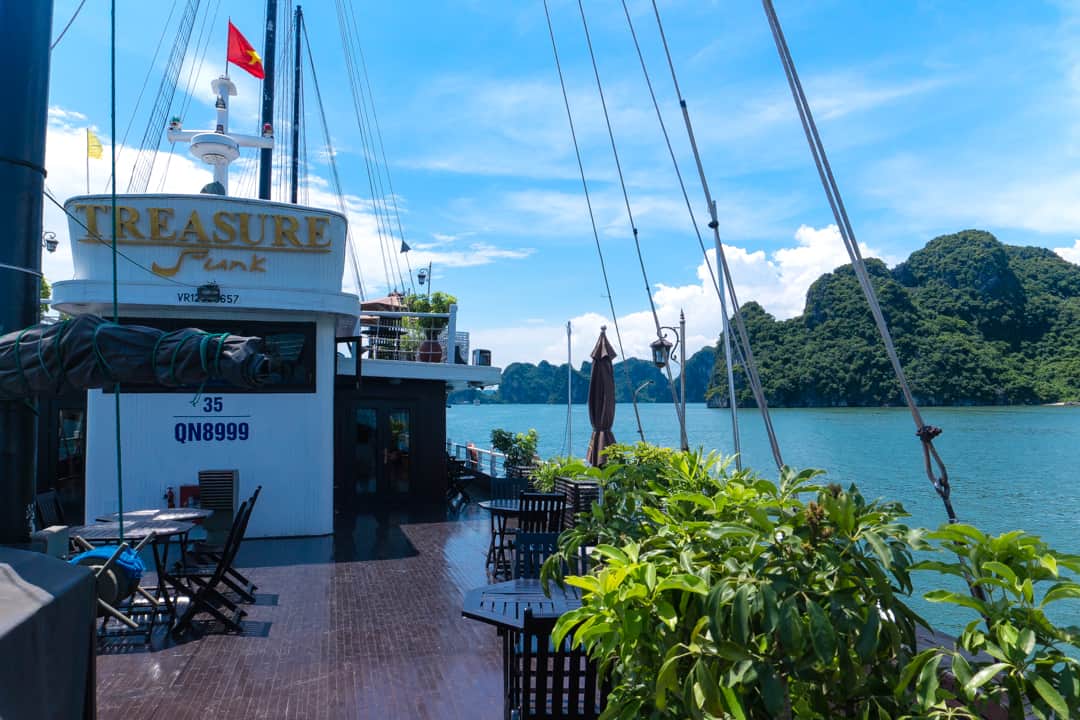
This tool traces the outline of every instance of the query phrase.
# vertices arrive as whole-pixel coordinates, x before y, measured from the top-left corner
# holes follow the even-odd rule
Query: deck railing
[[[446,453],[456,459],[464,461],[468,469],[482,472],[492,477],[505,477],[506,465],[506,455],[493,449],[487,449],[453,442],[448,439],[446,443]]]
[[[357,334],[361,339],[359,348],[355,347],[356,343],[350,343],[350,351],[355,355],[371,359],[469,364],[469,333],[457,331],[456,325],[457,305],[451,305],[448,313],[397,312],[364,310],[358,321]],[[451,345],[449,338],[455,339]]]

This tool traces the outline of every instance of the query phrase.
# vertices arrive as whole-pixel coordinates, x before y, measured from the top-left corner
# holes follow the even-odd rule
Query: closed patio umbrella
[[[587,461],[594,466],[601,466],[603,462],[602,451],[607,447],[615,443],[615,438],[611,430],[614,423],[616,395],[613,366],[615,351],[606,337],[606,326],[602,326],[600,336],[591,354],[592,361],[588,400],[589,417],[593,428],[586,456]]]

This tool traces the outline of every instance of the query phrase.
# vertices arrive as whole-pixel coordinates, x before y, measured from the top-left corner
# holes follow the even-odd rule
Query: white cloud
[[[740,303],[756,301],[780,320],[801,314],[809,286],[821,275],[849,262],[836,225],[816,229],[802,224],[793,235],[796,244],[767,253],[724,244],[724,248]],[[687,325],[688,355],[718,340],[722,323],[719,300],[706,266],[703,261],[697,268],[697,283],[677,286],[657,284],[653,296],[661,326],[678,326],[680,310],[685,312]],[[473,331],[472,346],[493,349],[493,363],[502,366],[517,361],[537,362],[542,359],[555,363],[566,362],[565,325],[526,323],[526,325]],[[656,339],[655,323],[649,309],[619,316],[619,326],[626,355],[630,357],[648,357],[650,343]],[[575,367],[587,357],[603,324],[614,346],[617,340],[614,325],[608,317],[595,313],[586,313],[572,319],[572,351]],[[870,247],[859,244],[864,257],[882,257]],[[715,268],[715,250],[708,250],[709,261]]]
[[[1080,239],[1075,239],[1072,247],[1066,247],[1054,248],[1054,252],[1069,262],[1080,265]]]
[[[387,293],[389,286],[401,288],[401,277],[408,273],[406,259],[399,257],[399,239],[387,237],[380,229],[370,198],[347,194],[342,199],[367,295],[374,297]],[[47,187],[60,203],[87,190],[85,114],[54,106],[49,113],[46,150]],[[409,258],[415,264],[433,263],[443,267],[465,267],[526,258],[535,251],[531,248],[502,248],[486,242],[457,243],[473,233],[462,233],[456,236],[442,234],[426,249],[416,246]],[[178,144],[175,152],[159,152],[148,185],[150,191],[195,193],[213,179],[210,170],[190,156],[185,145]],[[46,198],[43,229],[55,232],[60,243],[56,253],[44,253],[43,270],[50,283],[74,277],[66,215]],[[255,197],[257,188],[255,158],[244,156],[233,164],[230,179],[230,193],[240,197]],[[315,175],[307,175],[303,201],[313,206],[339,209],[342,204],[326,179]],[[109,138],[102,137],[105,153],[103,160],[90,160],[90,192],[106,192],[109,176]],[[118,173],[121,191],[126,189],[125,178],[130,177],[137,155],[135,147],[119,147],[118,152]],[[345,290],[357,292],[350,264],[347,260],[343,281]],[[396,198],[399,206],[405,205],[401,198]]]

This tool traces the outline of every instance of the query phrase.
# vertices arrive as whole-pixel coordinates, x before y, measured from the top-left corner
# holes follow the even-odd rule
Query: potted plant
[[[538,434],[534,428],[525,433],[515,433],[502,429],[493,429],[491,435],[492,448],[505,455],[504,467],[507,477],[524,477],[530,475],[537,464],[536,450],[538,442]]]
[[[593,503],[599,501],[604,474],[602,469],[589,466],[583,459],[569,457],[557,457],[542,463],[533,470],[532,477],[533,487],[543,492],[559,492],[566,496],[566,511],[564,515],[564,528],[570,528],[574,526],[580,513],[590,512]]]
[[[443,348],[438,336],[448,325],[448,318],[410,317],[405,319],[405,325],[410,331],[417,349],[417,359],[423,362],[443,362]],[[413,294],[406,296],[405,303],[410,312],[448,314],[451,306],[457,303],[457,297],[441,292],[435,292],[429,296]],[[448,340],[447,345],[452,345]]]

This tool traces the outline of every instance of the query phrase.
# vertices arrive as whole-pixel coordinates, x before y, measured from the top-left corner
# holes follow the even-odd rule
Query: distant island
[[[877,258],[866,262],[915,396],[924,405],[987,405],[1069,403],[1080,400],[1080,268],[1045,248],[1005,245],[985,231],[969,230],[936,238],[891,270]],[[778,407],[891,406],[903,402],[865,299],[849,264],[822,276],[809,287],[803,314],[780,322],[754,301],[741,307],[769,404]],[[542,362],[509,364],[495,393],[468,391],[451,395],[450,402],[566,403],[568,366]],[[695,352],[687,363],[687,400],[728,405],[723,355],[716,346]],[[615,367],[618,401],[630,401],[633,389],[652,380],[637,396],[641,402],[671,402],[671,393],[666,374],[647,361],[631,357]],[[572,373],[573,402],[586,402],[590,365],[586,363]],[[736,366],[736,398],[739,406],[754,406],[742,369]]]

